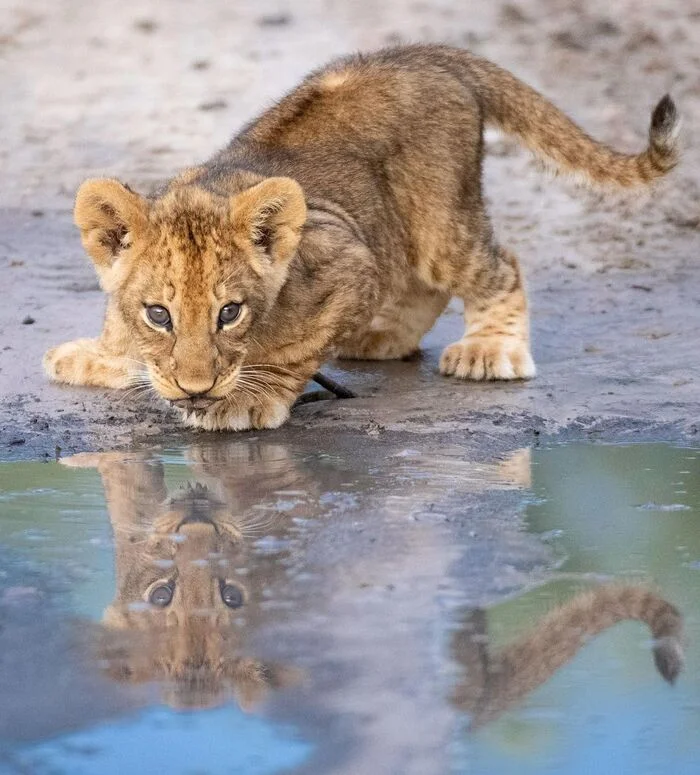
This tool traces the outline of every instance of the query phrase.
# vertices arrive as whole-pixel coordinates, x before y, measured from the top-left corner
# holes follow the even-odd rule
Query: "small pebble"
[[[225,109],[227,106],[227,102],[223,100],[214,100],[214,101],[202,103],[197,108],[202,111],[212,111]]]
[[[259,26],[266,27],[281,27],[289,25],[293,18],[288,14],[284,13],[280,13],[278,14],[273,14],[262,16],[258,21]]]
[[[150,19],[142,19],[134,22],[134,28],[141,32],[145,34],[151,34],[155,32],[158,28],[158,24],[154,21]]]

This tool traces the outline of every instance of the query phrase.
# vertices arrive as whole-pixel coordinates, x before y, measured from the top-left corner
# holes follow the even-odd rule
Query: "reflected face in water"
[[[115,537],[120,565],[126,566],[119,579],[118,597],[105,613],[105,622],[114,627],[142,627],[146,626],[187,627],[191,619],[208,620],[214,626],[230,626],[233,613],[244,607],[248,594],[245,586],[234,575],[244,561],[244,544],[241,532],[226,509],[206,487],[198,483],[175,494],[164,506],[162,512],[154,516],[152,527],[140,529],[115,525]]]
[[[228,506],[201,483],[188,484],[171,495],[166,492],[162,463],[147,459],[105,454],[77,456],[67,461],[67,465],[96,466],[102,475],[115,540],[117,596],[104,612],[103,629],[98,646],[100,659],[109,677],[130,683],[163,682],[166,702],[177,707],[205,707],[217,705],[231,695],[246,709],[258,703],[269,689],[294,681],[294,671],[241,655],[242,639],[250,593],[242,579],[247,557],[246,526],[236,522]]]

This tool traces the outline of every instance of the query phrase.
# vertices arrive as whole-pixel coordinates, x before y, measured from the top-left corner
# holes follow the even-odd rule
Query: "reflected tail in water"
[[[472,727],[478,727],[493,720],[548,680],[556,671],[569,662],[590,639],[623,621],[636,620],[648,625],[654,641],[654,661],[659,672],[666,681],[673,685],[683,666],[682,615],[673,605],[653,592],[641,586],[612,584],[580,594],[548,614],[527,634],[495,654],[489,652],[486,615],[482,609],[472,612],[452,642],[455,659],[465,668],[465,676],[453,693],[452,700],[457,707],[470,714]]]

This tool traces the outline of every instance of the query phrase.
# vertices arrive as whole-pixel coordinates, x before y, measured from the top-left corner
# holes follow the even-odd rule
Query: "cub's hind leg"
[[[343,346],[339,354],[340,359],[359,360],[395,360],[409,357],[419,349],[420,338],[407,335],[404,331],[370,329],[350,343]]]
[[[343,344],[338,357],[346,359],[371,360],[384,360],[405,358],[419,351],[421,339],[431,328],[449,301],[449,294],[442,290],[435,290],[418,281],[413,281],[399,298],[387,302],[373,320],[369,328]]]
[[[454,280],[453,292],[464,301],[466,330],[462,339],[450,345],[443,351],[440,362],[441,373],[471,380],[526,379],[535,376],[535,366],[530,352],[529,339],[529,323],[526,296],[517,259],[514,254],[497,246],[476,251]]]

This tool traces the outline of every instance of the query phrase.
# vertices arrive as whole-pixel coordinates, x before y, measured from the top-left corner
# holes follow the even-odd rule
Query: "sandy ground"
[[[57,446],[66,451],[117,445],[175,430],[175,422],[160,406],[131,402],[109,393],[48,385],[39,366],[42,352],[50,345],[99,330],[103,301],[71,223],[72,196],[81,179],[94,175],[117,176],[141,190],[215,151],[243,123],[294,84],[308,70],[339,54],[404,41],[443,41],[466,46],[501,63],[546,93],[591,132],[622,149],[637,150],[644,145],[650,109],[670,89],[684,114],[686,151],[682,166],[654,192],[636,198],[602,197],[548,177],[510,140],[490,136],[486,187],[501,240],[519,251],[528,275],[533,305],[534,350],[540,376],[528,385],[472,385],[443,379],[434,372],[439,348],[459,335],[459,316],[448,314],[428,340],[422,362],[341,367],[338,373],[362,395],[351,402],[320,402],[299,408],[282,435],[346,428],[373,435],[395,432],[515,435],[519,444],[540,432],[630,433],[641,427],[693,438],[700,404],[700,264],[697,253],[700,218],[700,151],[693,137],[700,110],[700,0],[606,1],[522,0],[515,2],[387,2],[351,1],[159,3],[130,0],[3,0],[0,12],[1,165],[0,256],[5,300],[0,309],[0,440],[3,457],[53,456]]]

